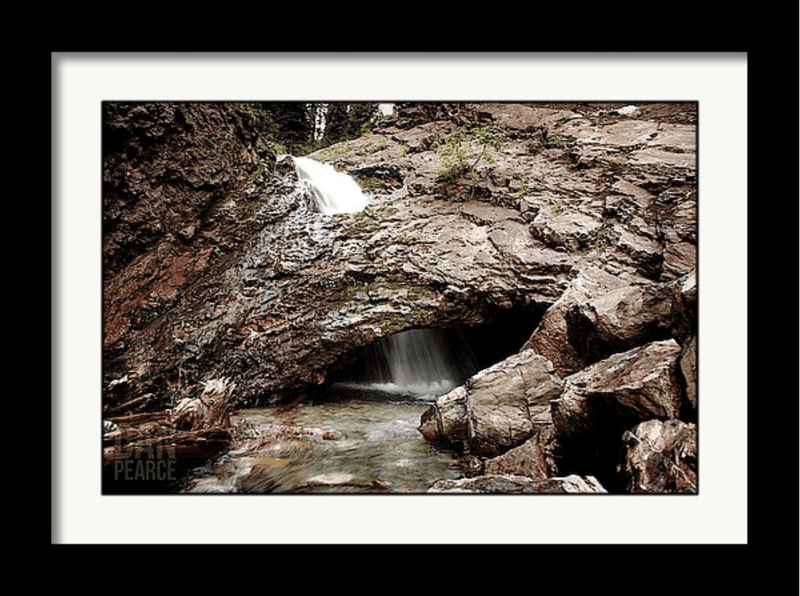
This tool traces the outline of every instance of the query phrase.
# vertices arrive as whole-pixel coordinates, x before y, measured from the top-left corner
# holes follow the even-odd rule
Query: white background
[[[747,63],[745,54],[581,55],[520,54],[388,55],[239,55],[53,54],[54,255],[55,300],[53,416],[54,543],[358,543],[651,544],[690,543],[743,544],[747,542],[747,286]],[[699,239],[700,353],[699,496],[536,496],[532,497],[450,496],[223,496],[105,497],[100,494],[101,280],[101,102],[105,100],[464,100],[699,101]]]

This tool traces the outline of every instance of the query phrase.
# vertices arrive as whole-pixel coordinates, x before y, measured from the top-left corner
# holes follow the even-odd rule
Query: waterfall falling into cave
[[[478,372],[518,352],[528,339],[540,321],[546,305],[525,306],[488,313],[485,323],[438,328],[410,329],[361,347],[344,355],[329,371],[329,388],[336,387],[349,391],[373,391],[385,396],[411,397],[415,400],[432,400],[461,385]]]
[[[411,329],[379,340],[365,347],[343,379],[346,384],[358,385],[380,391],[431,399],[447,393],[465,381],[479,369],[470,347],[461,333],[456,330],[432,329]]]
[[[315,209],[325,214],[348,213],[360,212],[368,205],[369,199],[367,195],[363,193],[357,182],[349,175],[338,171],[331,165],[322,163],[306,157],[293,157],[294,163],[299,183],[305,185],[313,197]]]

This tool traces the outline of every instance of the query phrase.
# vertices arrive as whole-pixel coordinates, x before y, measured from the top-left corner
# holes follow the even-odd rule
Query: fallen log
[[[118,424],[133,424],[145,422],[164,422],[168,419],[169,413],[165,411],[160,411],[156,412],[148,412],[133,414],[114,416],[107,416],[103,419]]]
[[[103,493],[131,494],[175,492],[185,473],[217,456],[230,447],[232,439],[228,406],[234,385],[223,379],[206,382],[203,393],[195,399],[183,400],[173,410],[116,417],[103,436]]]
[[[116,406],[112,406],[107,409],[107,413],[121,412],[136,407],[144,405],[152,399],[154,398],[154,394],[148,393],[138,397],[117,405]]]

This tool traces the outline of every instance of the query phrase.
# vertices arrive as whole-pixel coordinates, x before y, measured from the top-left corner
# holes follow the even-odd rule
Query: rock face
[[[239,196],[238,189],[250,178],[261,175],[261,160],[274,160],[274,153],[247,125],[246,115],[229,105],[183,104],[126,104],[104,103],[103,138],[103,224],[104,348],[113,350],[116,344],[127,345],[126,339],[180,301],[182,293],[196,280],[212,271],[215,256],[227,250],[220,225],[212,215]],[[235,242],[237,238],[233,232],[227,242]]]
[[[692,104],[605,105],[581,104],[413,104],[399,110],[368,135],[308,155],[350,173],[370,195],[369,207],[357,213],[327,215],[315,211],[312,197],[298,184],[290,158],[280,159],[271,145],[257,134],[248,110],[236,104],[158,104],[104,104],[104,276],[104,413],[159,411],[183,399],[198,397],[207,381],[226,377],[236,386],[237,403],[273,403],[326,384],[354,350],[408,328],[488,324],[511,318],[518,322],[515,335],[484,342],[503,357],[437,402],[421,421],[420,431],[433,442],[463,451],[494,477],[526,477],[537,482],[575,476],[609,484],[613,490],[685,490],[686,482],[641,479],[654,473],[635,456],[624,464],[622,434],[651,419],[696,422],[696,105]]]

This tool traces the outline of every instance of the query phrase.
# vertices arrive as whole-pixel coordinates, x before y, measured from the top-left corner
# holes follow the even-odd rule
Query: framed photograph
[[[131,55],[123,57],[63,53],[52,57],[57,76],[55,123],[59,387],[56,403],[59,446],[54,463],[59,495],[58,537],[63,542],[180,542],[741,543],[747,540],[747,344],[730,337],[729,320],[747,317],[747,54],[415,54]],[[226,524],[196,524],[224,513]]]

